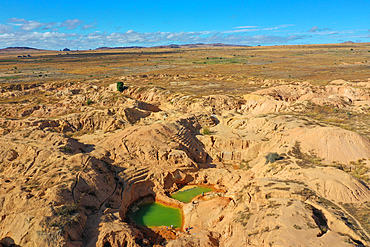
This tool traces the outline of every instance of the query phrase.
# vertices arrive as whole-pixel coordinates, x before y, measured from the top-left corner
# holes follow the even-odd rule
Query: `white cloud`
[[[9,24],[10,23],[13,26],[19,27],[21,30],[28,31],[34,30],[39,28],[45,25],[46,24],[41,23],[37,21],[29,21],[25,19],[15,18],[11,18],[7,20]]]
[[[0,24],[0,34],[7,33],[11,31],[12,27],[8,25],[2,24]]]
[[[82,26],[82,29],[85,30],[96,28],[97,24],[95,20],[93,23],[89,23]]]
[[[297,26],[294,24],[285,24],[277,26],[280,28],[288,27]]]
[[[259,26],[240,26],[236,27],[233,28],[237,29],[245,29],[256,28]]]
[[[276,26],[274,27],[258,28],[258,26],[243,26],[235,27],[233,28],[238,30],[231,30],[225,31],[222,33],[236,33],[251,32],[264,31],[268,31],[277,30],[277,29],[291,26],[295,26],[291,24],[285,24],[283,25]]]
[[[45,23],[43,27],[43,30],[50,30],[48,29],[53,30],[58,30],[57,27],[61,25],[60,24],[56,22],[48,22],[50,23]]]
[[[116,31],[118,31],[124,27],[122,26],[115,26],[114,29],[115,27]]]
[[[260,31],[260,29],[240,29],[236,30],[231,30],[225,31],[222,33],[236,33],[251,32]]]
[[[332,35],[340,33],[337,31],[318,31],[320,32],[315,32],[315,34],[320,35]]]
[[[41,27],[45,25],[37,21],[27,21],[22,25],[21,24],[20,29],[25,31],[29,31],[40,28]]]
[[[268,28],[264,28],[261,30],[268,31],[275,30],[279,28],[280,27],[270,27]]]
[[[109,34],[98,32],[93,32],[88,34],[55,32],[50,31],[46,32],[39,32],[35,31],[29,32],[24,31],[0,34],[0,44],[7,46],[28,46],[49,49],[59,49],[62,47],[68,47],[72,49],[86,49],[95,48],[101,46],[130,46],[135,45],[148,46],[178,43],[182,44],[187,43],[217,43],[240,44],[250,45],[263,44],[275,44],[284,43],[305,38],[305,36],[290,36],[286,37],[282,36],[258,35],[252,36],[214,31],[188,32],[160,32],[140,33],[129,29],[127,32],[117,32]]]
[[[334,40],[339,37],[344,38],[356,35],[362,35],[361,38],[368,39],[368,30],[348,30],[332,31],[327,28],[321,29],[315,26],[311,28],[310,35],[306,35],[308,31],[295,31],[295,33],[288,32],[284,27],[292,26],[292,24],[279,25],[274,27],[240,26],[236,27],[231,30],[219,31],[174,32],[164,32],[160,31],[143,33],[132,30],[128,30],[125,32],[115,32],[111,33],[95,31],[87,33],[80,31],[92,29],[96,27],[96,21],[83,25],[84,22],[78,19],[67,20],[61,23],[57,22],[42,23],[35,20],[28,20],[16,18],[6,20],[7,24],[0,24],[0,42],[1,48],[9,46],[27,46],[48,49],[60,49],[66,47],[73,49],[85,49],[96,48],[102,46],[149,46],[175,44],[198,43],[219,43],[249,45],[267,45],[280,44],[303,43],[309,42],[311,37],[319,35],[325,38]],[[66,31],[75,29],[81,27],[78,32],[71,33]]]
[[[66,27],[67,30],[71,30],[76,29],[76,28],[84,23],[83,21],[76,19],[72,19],[74,20],[68,20],[63,22],[60,26],[62,27]]]
[[[12,18],[8,19],[8,22],[15,23],[19,23],[20,22],[24,23],[27,22],[25,19],[15,18]]]
[[[330,33],[329,30],[331,29],[327,28],[319,28],[318,26],[314,26],[309,30],[307,31],[310,32],[318,34],[325,34]],[[337,31],[333,31],[331,32],[335,32]]]
[[[316,32],[318,30],[318,26],[314,26],[307,32]]]

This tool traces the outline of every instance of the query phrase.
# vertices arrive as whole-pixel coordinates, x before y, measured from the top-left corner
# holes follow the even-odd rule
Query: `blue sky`
[[[286,1],[282,0],[239,1],[229,0],[217,1],[147,1],[143,0],[129,1],[93,1],[79,0],[72,1],[17,0],[0,0],[0,48],[12,46],[26,46],[38,48],[59,50],[67,47],[71,49],[93,49],[103,46],[149,46],[173,44],[202,43],[220,43],[247,45],[271,45],[337,43],[345,41],[362,42],[370,42],[370,0],[347,1],[337,0]]]

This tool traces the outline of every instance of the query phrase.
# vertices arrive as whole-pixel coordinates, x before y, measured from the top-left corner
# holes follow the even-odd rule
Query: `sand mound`
[[[246,101],[241,107],[241,112],[249,112],[255,114],[262,114],[278,112],[284,111],[289,105],[288,103],[280,101],[267,99],[266,97],[255,95],[250,94],[248,95],[244,95],[243,97]]]
[[[364,202],[370,200],[370,192],[369,188],[362,183],[357,179],[344,172],[337,169],[331,168],[317,168],[315,169],[308,169],[303,171],[303,175],[302,181],[304,181],[313,189],[318,192],[320,196],[336,202],[347,203],[359,203]]]
[[[328,162],[336,161],[340,163],[348,163],[352,161],[357,161],[360,159],[370,159],[370,141],[364,137],[356,133],[333,127],[318,127],[310,129],[305,133],[301,133],[296,139],[300,144],[303,151],[307,153],[311,153],[323,159]],[[339,153],[338,150],[342,150]]]

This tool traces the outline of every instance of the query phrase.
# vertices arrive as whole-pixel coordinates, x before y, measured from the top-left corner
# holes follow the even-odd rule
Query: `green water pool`
[[[182,202],[188,203],[191,202],[192,199],[198,195],[202,194],[204,191],[204,193],[208,192],[213,191],[213,189],[209,187],[202,186],[198,186],[187,189],[184,186],[185,190],[176,192],[170,195],[171,197]]]
[[[174,228],[180,228],[182,224],[182,214],[180,209],[163,205],[163,204],[155,202],[146,202],[148,203],[143,203],[138,206],[139,209],[135,212],[131,212],[130,216],[136,224],[143,226],[151,227],[156,226],[169,226],[173,225]]]

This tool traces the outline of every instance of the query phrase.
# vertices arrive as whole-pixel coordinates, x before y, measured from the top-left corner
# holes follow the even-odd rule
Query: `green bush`
[[[94,102],[90,99],[87,99],[86,104],[88,105],[90,105]]]
[[[209,135],[210,133],[210,131],[208,127],[204,127],[202,130],[202,134],[205,135]]]
[[[123,92],[124,88],[124,86],[122,85],[124,85],[122,81],[118,82],[117,83],[117,91],[122,92]]]
[[[272,163],[276,161],[276,160],[280,160],[282,158],[276,153],[268,153],[265,157],[266,161],[266,165],[268,163]]]

